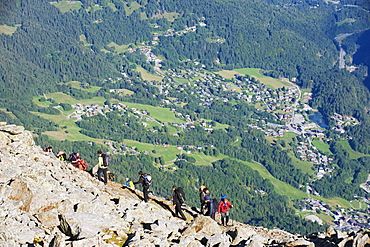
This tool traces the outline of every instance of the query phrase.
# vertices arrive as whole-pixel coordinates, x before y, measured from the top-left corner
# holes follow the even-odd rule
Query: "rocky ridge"
[[[208,217],[201,216],[189,207],[185,207],[187,221],[174,217],[172,204],[163,198],[152,196],[148,204],[142,201],[141,192],[137,190],[131,190],[120,184],[112,182],[105,185],[89,174],[57,159],[36,146],[31,133],[20,126],[10,125],[0,122],[0,247],[26,246],[73,247],[106,246],[157,246],[162,247],[171,246],[206,247],[220,246],[250,246],[254,247],[271,246],[366,246],[370,244],[369,232],[365,230],[357,232],[340,232],[330,228],[324,233],[313,234],[309,236],[299,236],[277,229],[270,230],[262,227],[255,227],[236,222],[231,227],[222,227],[215,221]]]

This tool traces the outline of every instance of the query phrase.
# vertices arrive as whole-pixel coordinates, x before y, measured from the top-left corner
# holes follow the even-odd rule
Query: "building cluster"
[[[330,118],[335,122],[334,128],[333,126],[332,129],[340,133],[345,133],[345,129],[344,127],[356,125],[360,124],[360,122],[355,118],[351,116],[343,116],[337,113],[333,113],[335,114]]]
[[[318,213],[327,215],[333,218],[334,228],[344,231],[345,230],[358,230],[366,228],[370,228],[369,223],[370,217],[368,212],[363,212],[352,209],[349,211],[345,210],[338,205],[334,209],[330,209],[326,203],[317,199],[311,198],[306,198],[296,204],[300,207],[300,211],[305,212],[311,212],[315,214]]]

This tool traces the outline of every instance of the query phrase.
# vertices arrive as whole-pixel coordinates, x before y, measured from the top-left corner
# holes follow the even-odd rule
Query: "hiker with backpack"
[[[140,175],[139,180],[136,182],[134,182],[134,185],[138,184],[142,184],[143,189],[143,193],[144,201],[147,202],[148,202],[149,198],[149,192],[148,190],[151,184],[151,176],[149,174],[143,173],[141,170],[138,174]]]
[[[201,204],[200,208],[200,212],[203,216],[206,205],[205,198],[206,195],[205,190],[207,190],[206,186],[205,185],[201,185],[199,189],[200,203]]]
[[[229,202],[227,197],[226,195],[222,195],[221,198],[221,200],[218,205],[218,210],[217,210],[221,215],[221,221],[223,226],[227,226],[228,224],[230,212],[229,214],[229,208],[233,208],[233,205]]]
[[[207,188],[205,191],[205,201],[207,209],[205,216],[209,216],[213,219],[215,220],[215,216],[217,209],[218,201],[216,199],[212,199],[210,196],[211,193],[210,192]]]
[[[173,192],[173,194],[171,198],[175,207],[175,213],[176,217],[183,218],[181,219],[186,220],[186,218],[183,212],[181,207],[184,202],[185,202],[186,198],[185,199],[185,194],[182,188],[174,185],[172,188]],[[179,215],[180,213],[180,217]]]
[[[64,161],[68,160],[67,159],[66,153],[63,151],[59,151],[57,155],[56,156],[59,160]]]
[[[100,150],[97,151],[98,157],[98,169],[97,174],[98,180],[104,182],[104,184],[107,184],[108,180],[107,172],[108,168],[109,160],[108,154],[104,153]],[[101,173],[103,173],[104,179],[101,178]]]

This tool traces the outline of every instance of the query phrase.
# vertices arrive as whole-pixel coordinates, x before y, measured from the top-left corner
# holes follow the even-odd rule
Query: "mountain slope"
[[[152,196],[149,203],[141,202],[140,192],[130,190],[117,183],[111,182],[106,186],[85,172],[77,169],[67,163],[59,161],[51,153],[44,153],[40,147],[35,146],[30,132],[26,131],[22,127],[0,123],[0,130],[1,185],[0,207],[2,211],[0,229],[1,237],[0,246],[17,246],[21,245],[36,246],[188,246],[243,246],[247,245],[266,246],[325,246],[330,242],[363,244],[368,243],[367,232],[358,233],[356,238],[343,234],[337,238],[338,233],[332,230],[323,235],[305,239],[277,229],[273,230],[249,226],[234,222],[232,227],[221,227],[209,217],[200,216],[192,209],[185,207],[187,222],[172,216],[173,212],[170,203],[162,198]]]

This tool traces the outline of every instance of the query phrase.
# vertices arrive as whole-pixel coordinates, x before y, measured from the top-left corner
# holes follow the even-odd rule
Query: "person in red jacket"
[[[233,208],[233,205],[229,202],[227,197],[226,195],[222,195],[221,198],[221,200],[218,205],[218,213],[222,214],[221,215],[221,219],[223,227],[228,225],[229,217],[229,208]]]

